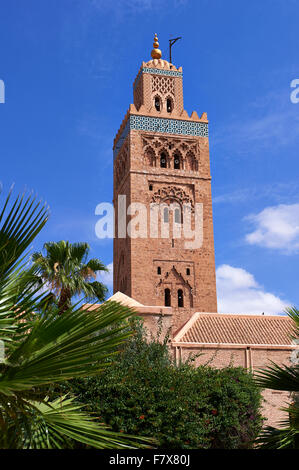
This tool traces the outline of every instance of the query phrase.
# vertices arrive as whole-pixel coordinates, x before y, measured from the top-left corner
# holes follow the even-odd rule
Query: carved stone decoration
[[[153,77],[152,75],[152,92],[159,92],[163,95],[164,95],[170,92],[173,96],[175,92],[174,87],[174,78],[172,77],[168,77],[158,76],[154,75]]]
[[[123,145],[118,154],[117,158],[115,162],[115,179],[116,187],[118,187],[122,180],[128,168],[129,160],[129,145],[127,140],[126,140]]]
[[[175,307],[175,303],[177,299],[177,295],[178,289],[182,289],[184,296],[184,308],[193,307],[193,291],[192,287],[188,281],[184,279],[183,275],[179,272],[175,266],[173,265],[170,271],[165,273],[163,279],[160,279],[156,286],[155,290],[157,295],[162,298],[165,288],[169,288],[171,292],[171,297],[173,300],[172,306]]]
[[[186,204],[190,204],[192,210],[194,210],[194,205],[193,198],[185,192],[182,188],[176,186],[172,186],[170,185],[161,188],[156,191],[153,195],[151,201],[153,203],[159,204],[163,202],[163,201],[172,200],[177,200],[181,205]]]
[[[153,157],[157,158],[163,152],[167,153],[170,162],[170,160],[174,159],[175,155],[180,155],[181,157],[182,165],[181,169],[189,171],[198,171],[200,152],[199,153],[198,142],[195,140],[186,138],[182,139],[175,137],[169,137],[153,135],[142,135],[142,142],[144,153],[145,155],[149,147],[154,150],[155,154]]]
[[[143,100],[143,84],[142,79],[135,88],[133,93],[134,95],[134,103],[137,109],[138,110],[142,104]]]
[[[148,146],[145,150],[144,154],[145,160],[145,164],[150,166],[155,167],[156,165],[156,155],[154,149],[150,146]]]

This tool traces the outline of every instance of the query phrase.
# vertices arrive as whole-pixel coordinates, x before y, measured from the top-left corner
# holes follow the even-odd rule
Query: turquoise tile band
[[[149,131],[155,133],[163,133],[181,135],[193,136],[208,137],[208,124],[206,123],[189,121],[174,119],[161,118],[135,115],[130,115],[126,125],[117,142],[114,149],[114,158],[115,158],[122,144],[130,130],[138,130]]]

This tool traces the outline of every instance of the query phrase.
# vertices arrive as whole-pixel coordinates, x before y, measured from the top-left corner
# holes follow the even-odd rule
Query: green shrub
[[[158,443],[158,447],[178,449],[191,448],[250,448],[262,425],[262,418],[260,413],[261,397],[260,392],[254,383],[251,375],[245,369],[230,367],[218,370],[207,366],[194,367],[191,362],[176,367],[168,353],[167,338],[160,344],[157,339],[147,343],[142,328],[137,323],[135,336],[129,340],[124,348],[117,357],[114,365],[108,368],[101,376],[85,379],[77,379],[71,383],[71,389],[81,402],[86,403],[88,411],[95,412],[99,418],[120,432],[154,437]]]

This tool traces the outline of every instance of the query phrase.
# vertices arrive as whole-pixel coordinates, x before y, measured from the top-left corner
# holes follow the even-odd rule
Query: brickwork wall
[[[126,195],[126,208],[132,203],[143,203],[147,208],[147,238],[138,238],[114,239],[114,292],[119,290],[145,305],[165,305],[165,289],[171,289],[171,304],[174,308],[173,323],[173,333],[185,323],[196,310],[217,312],[214,248],[211,191],[211,185],[208,137],[170,134],[166,132],[151,132],[131,129],[123,142],[118,140],[114,166],[114,199],[116,223],[116,236],[118,232],[118,222],[117,201],[119,195]],[[183,107],[183,88],[182,75],[176,76],[164,71],[160,74],[153,69],[153,73],[140,73],[133,92],[135,108],[130,107],[116,139],[119,139],[131,113],[140,113],[145,116],[186,119],[190,121],[200,121],[196,113],[189,117]],[[203,204],[203,244],[198,248],[186,248],[184,237],[178,239],[172,232],[174,211],[170,211],[169,216],[170,237],[166,238],[161,237],[161,216],[159,219],[158,238],[152,238],[150,232],[150,206],[153,202],[170,204],[178,202],[180,209],[186,202],[192,206],[194,221],[194,208],[196,203]],[[161,108],[158,112],[153,104],[156,93],[161,97]],[[166,168],[161,168],[160,161],[162,151],[167,158]],[[171,112],[167,112],[166,99],[171,98],[173,105]],[[178,291],[183,291],[183,306],[179,306]],[[174,162],[178,158],[180,162],[180,169],[174,169]],[[127,216],[127,223],[134,217]],[[202,120],[206,122],[206,114]],[[193,222],[192,229],[196,228]]]
[[[197,122],[197,126],[207,126],[207,116],[204,112],[200,119],[194,111],[189,117],[183,106],[183,87],[182,76],[174,76],[172,72],[157,74],[153,68],[153,73],[140,73],[133,92],[134,100],[123,121],[115,139],[114,184],[115,227],[116,235],[114,242],[114,292],[121,291],[144,305],[153,306],[164,305],[166,288],[170,290],[171,297],[172,315],[163,317],[163,334],[171,327],[173,335],[196,311],[205,312],[217,312],[216,285],[212,209],[209,146],[208,137],[189,135],[175,135],[166,130],[163,134],[160,129],[151,132],[140,130],[131,130],[125,135],[130,115],[148,116],[152,118],[168,118],[168,126],[173,126],[171,119]],[[186,249],[184,239],[179,239],[172,236],[168,238],[150,238],[150,204],[164,202],[168,204],[175,201],[181,204],[188,202],[194,208],[196,203],[203,203],[203,245],[197,249]],[[286,350],[261,349],[233,348],[211,348],[185,348],[172,351],[184,360],[192,353],[204,352],[196,361],[196,365],[207,363],[214,367],[220,368],[230,365],[256,369],[267,366],[270,359],[280,364],[288,363],[290,352]],[[146,204],[147,209],[147,238],[118,238],[118,195],[126,195],[126,209],[133,202]],[[287,392],[277,392],[266,389],[264,407],[267,424],[275,425],[284,415],[279,409],[288,398]],[[160,315],[147,313],[142,316],[149,331],[155,336]],[[184,307],[178,307],[178,289],[183,291]],[[161,98],[161,108],[158,112],[154,104],[156,94]],[[169,96],[173,101],[171,112],[167,111],[166,101]],[[166,159],[166,168],[161,168],[160,161],[162,150]],[[161,62],[153,61],[155,65],[143,63],[143,67],[162,67]],[[174,160],[177,156],[180,161],[180,169],[174,169]],[[169,220],[171,228],[174,214],[170,212]],[[131,218],[127,216],[126,225]]]
[[[195,157],[198,161],[198,168],[192,170],[188,169],[173,170],[173,154],[169,152],[170,168],[160,168],[160,166],[150,166],[150,162],[144,156],[144,140],[153,139],[153,135],[147,132],[131,131],[129,135],[130,163],[129,173],[125,178],[126,182],[120,185],[116,193],[127,194],[127,203],[138,202],[145,204],[148,209],[147,227],[150,236],[150,228],[149,208],[154,196],[160,191],[171,192],[178,198],[182,196],[191,201],[193,205],[198,202],[203,204],[203,246],[198,249],[185,249],[185,239],[161,238],[142,238],[130,239],[130,274],[131,284],[126,293],[145,305],[164,305],[164,289],[169,286],[172,291],[172,306],[177,307],[177,290],[181,287],[184,293],[184,308],[177,308],[174,317],[174,330],[178,329],[191,315],[195,310],[217,312],[214,250],[212,210],[209,162],[208,139],[203,137],[191,138],[180,136],[159,135],[155,140],[165,148],[175,140],[177,145],[190,148],[190,141],[197,151]],[[157,274],[158,265],[161,269],[161,275]],[[172,214],[170,214],[170,227],[172,227]],[[120,247],[121,243],[116,242],[115,246]],[[186,274],[188,267],[191,274]],[[164,279],[167,272],[168,278]],[[119,288],[118,284],[115,290]]]
[[[163,341],[166,335],[167,335],[171,332],[172,324],[172,316],[170,315],[145,314],[137,313],[138,317],[142,318],[147,335],[149,339],[157,339],[158,335],[158,330],[160,334],[160,341]]]
[[[183,82],[182,77],[176,77],[158,74],[152,73],[141,73],[138,81],[133,89],[134,104],[138,111],[142,105],[146,113],[151,112],[154,108],[154,100],[155,96],[159,96],[161,100],[161,109],[159,115],[167,113],[168,116],[174,117],[178,117],[184,112],[183,103]],[[173,103],[173,108],[171,113],[167,112],[166,102],[167,98],[171,98]]]
[[[127,138],[120,149],[116,158],[114,161],[114,191],[113,200],[115,215],[115,232],[113,254],[113,290],[115,294],[118,290],[131,297],[131,241],[129,237],[121,238],[118,237],[118,231],[119,227],[118,220],[118,195],[126,195],[126,211],[128,207],[130,199],[130,158],[129,139]],[[122,161],[125,148],[127,158],[124,170],[122,172],[122,177],[119,179],[119,172],[118,168],[122,165]]]
[[[226,367],[230,365],[236,367],[240,366],[248,369],[251,365],[253,371],[269,366],[271,360],[278,364],[290,365],[290,356],[291,352],[287,350],[271,349],[257,349],[251,348],[251,358],[244,348],[239,349],[235,348],[230,349],[228,348],[222,349],[218,348],[207,348],[203,347],[202,349],[192,348],[182,348],[181,353],[177,352],[177,361],[181,357],[183,361],[187,360],[190,354],[202,353],[202,355],[195,360],[195,366],[206,364],[212,367],[219,368]],[[286,417],[286,413],[280,410],[290,400],[288,391],[276,391],[267,389],[263,391],[263,415],[266,419],[265,425],[278,426],[280,421]],[[172,353],[175,355],[175,348]]]

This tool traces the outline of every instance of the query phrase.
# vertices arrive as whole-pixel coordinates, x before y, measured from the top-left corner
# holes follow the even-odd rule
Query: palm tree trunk
[[[59,315],[63,314],[69,308],[71,304],[71,292],[69,288],[62,288],[59,299],[58,306],[58,311]]]

